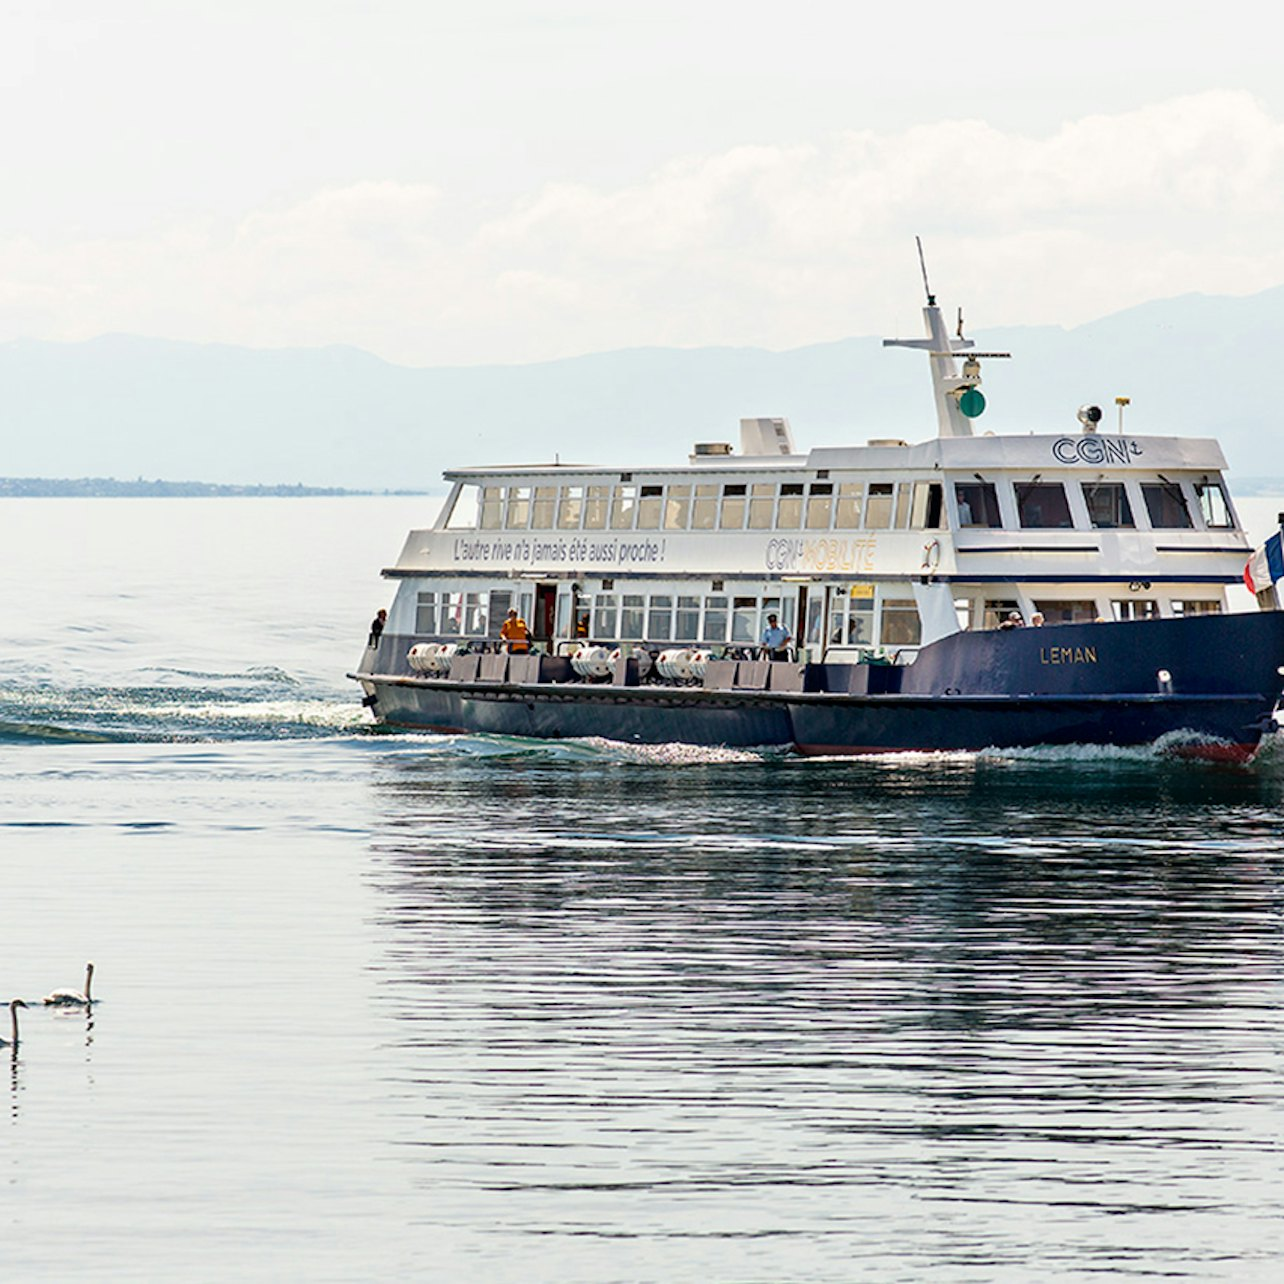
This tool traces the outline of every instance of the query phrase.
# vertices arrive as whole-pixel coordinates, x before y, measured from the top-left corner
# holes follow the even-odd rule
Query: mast
[[[938,436],[943,437],[969,437],[973,435],[970,419],[961,408],[961,395],[980,384],[979,363],[969,359],[961,374],[955,361],[955,354],[974,348],[973,341],[963,337],[961,310],[957,338],[950,338],[945,323],[929,284],[921,240],[915,236],[926,298],[923,314],[927,338],[921,339],[883,339],[883,347],[896,346],[926,351],[930,358],[934,397],[938,421]]]

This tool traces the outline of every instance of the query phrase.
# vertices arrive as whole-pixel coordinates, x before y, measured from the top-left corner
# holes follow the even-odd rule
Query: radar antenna
[[[930,289],[921,238],[917,234],[915,238],[923,281],[928,307],[936,307],[936,299]]]

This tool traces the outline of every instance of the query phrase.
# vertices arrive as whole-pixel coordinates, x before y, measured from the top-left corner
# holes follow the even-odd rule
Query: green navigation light
[[[971,419],[980,416],[984,411],[986,404],[985,397],[979,389],[973,388],[968,388],[961,393],[958,399],[958,405],[962,414]]]

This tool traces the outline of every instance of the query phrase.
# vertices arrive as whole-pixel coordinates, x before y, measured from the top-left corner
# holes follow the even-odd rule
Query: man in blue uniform
[[[789,632],[778,624],[778,617],[774,614],[769,614],[767,618],[767,626],[762,633],[762,645],[768,660],[788,660],[788,647],[791,639]]]

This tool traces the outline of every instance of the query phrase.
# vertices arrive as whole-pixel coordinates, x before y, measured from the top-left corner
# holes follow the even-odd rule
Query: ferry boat
[[[435,525],[411,531],[395,564],[382,572],[397,587],[386,620],[353,673],[376,720],[389,726],[541,738],[598,737],[630,742],[787,747],[805,755],[1154,743],[1180,754],[1245,761],[1272,729],[1284,679],[1284,618],[1271,583],[1253,598],[1243,585],[1251,549],[1226,486],[1224,454],[1215,440],[1131,435],[1107,429],[1100,408],[1086,405],[1063,427],[1021,435],[973,432],[985,404],[980,362],[1009,355],[978,352],[959,326],[952,336],[924,274],[924,338],[883,341],[927,355],[936,409],[936,435],[917,443],[887,437],[799,453],[785,418],[742,418],[738,444],[705,441],[672,467],[540,465],[458,469]],[[501,640],[501,624],[514,609],[527,625],[529,643]],[[762,640],[770,615],[789,633],[789,644],[769,655]]]

